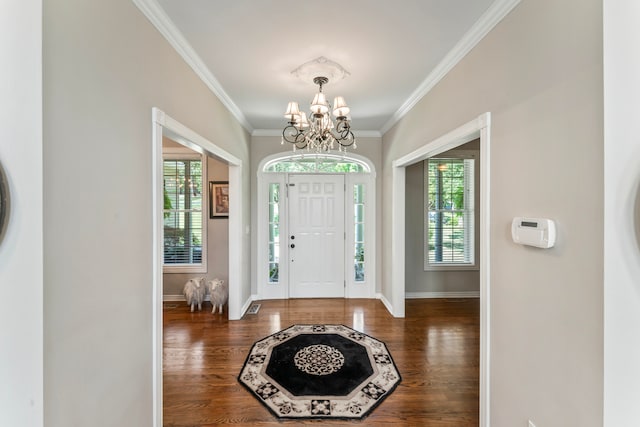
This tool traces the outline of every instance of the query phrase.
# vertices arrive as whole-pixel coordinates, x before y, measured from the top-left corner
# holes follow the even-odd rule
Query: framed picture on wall
[[[228,218],[229,210],[229,194],[228,181],[209,181],[209,208],[210,218]]]

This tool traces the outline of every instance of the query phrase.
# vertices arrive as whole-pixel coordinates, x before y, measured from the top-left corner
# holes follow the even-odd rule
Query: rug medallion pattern
[[[258,341],[252,346],[238,379],[263,404],[276,416],[282,418],[330,418],[357,419],[365,417],[391,393],[401,381],[400,375],[385,344],[374,338],[343,325],[295,325]]]

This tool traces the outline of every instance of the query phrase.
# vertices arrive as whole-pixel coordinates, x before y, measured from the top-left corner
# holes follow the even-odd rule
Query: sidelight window
[[[269,193],[268,197],[269,203],[269,218],[268,225],[269,229],[268,240],[268,254],[269,260],[268,283],[279,283],[280,259],[280,183],[271,183],[269,186]]]
[[[354,236],[354,280],[357,282],[361,282],[365,280],[365,213],[365,203],[364,184],[354,184],[354,200],[353,204],[354,208],[354,225],[355,231]]]

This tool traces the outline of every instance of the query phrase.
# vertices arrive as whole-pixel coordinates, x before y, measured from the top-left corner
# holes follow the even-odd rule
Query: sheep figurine
[[[213,307],[212,309],[212,313],[216,313],[216,308],[219,308],[219,313],[222,314],[223,312],[223,307],[226,303],[228,298],[228,287],[223,280],[219,279],[215,279],[207,282],[207,287],[209,291],[210,296],[210,300]]]
[[[204,281],[204,276],[199,278],[194,278],[190,279],[186,282],[184,286],[183,293],[188,304],[191,308],[191,312],[193,312],[196,304],[198,306],[198,310],[202,310],[202,302],[204,301],[206,293],[206,287]]]

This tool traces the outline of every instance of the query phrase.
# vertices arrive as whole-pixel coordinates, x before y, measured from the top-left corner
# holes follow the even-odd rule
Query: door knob
[[[290,238],[292,239],[290,240],[294,240],[295,238],[295,237],[293,234]]]
[[[290,246],[291,248],[295,248],[295,244],[292,243]]]

